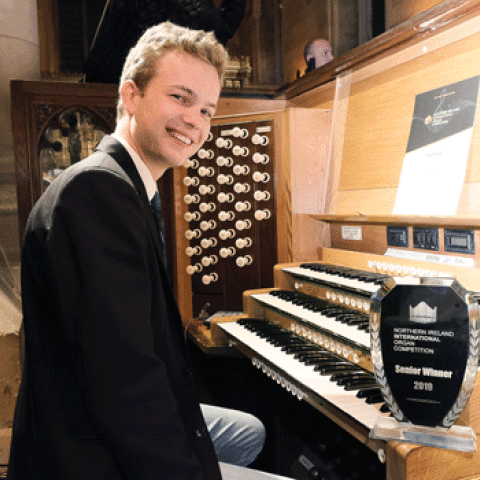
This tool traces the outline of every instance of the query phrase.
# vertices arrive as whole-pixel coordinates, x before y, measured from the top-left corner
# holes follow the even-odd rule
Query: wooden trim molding
[[[428,227],[426,226],[462,229],[480,229],[480,221],[478,218],[470,217],[461,218],[456,216],[449,216],[439,217],[391,215],[310,215],[315,220],[327,223],[336,223],[362,225],[396,225],[400,226],[407,225]]]

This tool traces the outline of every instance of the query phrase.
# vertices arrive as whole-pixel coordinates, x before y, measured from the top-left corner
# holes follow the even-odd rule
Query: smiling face
[[[210,123],[216,109],[221,87],[217,70],[210,64],[194,56],[179,50],[168,50],[156,63],[156,74],[150,81],[142,94],[133,81],[127,81],[121,88],[122,101],[128,114],[123,118],[124,126],[120,128],[122,134],[143,160],[155,179],[159,178],[167,168],[181,165],[199,149],[206,139],[210,130]]]

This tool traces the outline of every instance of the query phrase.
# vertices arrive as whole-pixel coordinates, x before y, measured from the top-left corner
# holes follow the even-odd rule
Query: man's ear
[[[120,89],[120,95],[123,105],[125,109],[128,114],[133,114],[135,111],[137,103],[136,100],[141,96],[140,91],[137,86],[133,80],[126,80],[122,85]]]

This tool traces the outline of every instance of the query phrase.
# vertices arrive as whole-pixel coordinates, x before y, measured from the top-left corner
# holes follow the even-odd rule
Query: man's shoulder
[[[132,195],[137,193],[134,183],[112,156],[105,152],[97,150],[87,158],[69,167],[60,174],[46,189],[33,208],[30,217],[42,217],[48,225],[51,221],[51,218],[55,207],[59,202],[60,198],[81,198],[85,191],[89,191],[96,186],[97,191],[106,193],[109,191],[118,191],[119,187],[123,190],[122,185],[127,188],[126,192],[131,189]]]
[[[87,158],[71,166],[61,173],[57,179],[52,184],[49,188],[53,190],[57,188],[61,189],[71,182],[85,175],[105,174],[114,176],[125,181],[134,187],[133,182],[125,171],[109,153],[99,150],[97,150]]]

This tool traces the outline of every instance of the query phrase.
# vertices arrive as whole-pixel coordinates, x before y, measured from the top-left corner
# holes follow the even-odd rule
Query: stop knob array
[[[261,223],[274,221],[273,167],[270,153],[273,132],[271,125],[259,124],[253,121],[242,124],[212,127],[212,131],[202,148],[186,163],[187,173],[182,182],[188,187],[188,193],[183,197],[188,209],[184,216],[187,227],[184,234],[190,244],[185,252],[191,261],[186,272],[192,276],[192,284],[200,282],[205,286],[211,286],[231,275],[234,269],[244,269],[253,268],[261,255],[259,241],[259,237],[262,233]]]

